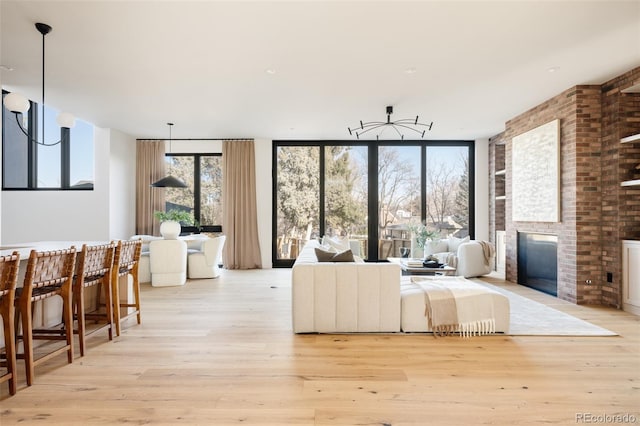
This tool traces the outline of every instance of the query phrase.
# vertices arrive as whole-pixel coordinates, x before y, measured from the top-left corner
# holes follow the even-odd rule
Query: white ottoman
[[[403,332],[430,332],[425,315],[425,295],[423,290],[417,285],[411,282],[411,276],[403,276],[401,279],[401,328]],[[492,300],[494,305],[495,327],[496,332],[508,333],[510,321],[510,307],[508,298],[502,294],[476,283],[469,281],[469,285],[479,287],[492,294]]]

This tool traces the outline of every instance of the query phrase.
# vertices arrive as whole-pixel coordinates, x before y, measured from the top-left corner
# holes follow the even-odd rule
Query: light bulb
[[[56,120],[59,126],[65,128],[73,128],[75,125],[75,118],[72,114],[64,112],[63,112],[58,115]]]
[[[5,96],[4,101],[4,105],[6,109],[12,112],[16,113],[20,113],[24,114],[28,111],[30,107],[30,103],[28,99],[21,95],[17,93],[10,93]]]

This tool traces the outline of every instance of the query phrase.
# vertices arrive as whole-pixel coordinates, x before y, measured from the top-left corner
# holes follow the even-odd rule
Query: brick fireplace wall
[[[640,94],[624,94],[619,91],[640,82],[640,67],[601,85],[582,85],[571,88],[507,122],[504,131],[490,139],[490,154],[500,154],[499,144],[504,144],[506,174],[504,207],[492,197],[490,201],[491,230],[499,229],[503,221],[506,232],[506,279],[517,282],[517,232],[522,231],[554,234],[558,236],[558,297],[579,304],[599,304],[621,307],[621,240],[640,238],[640,188],[620,188],[620,181],[629,179],[631,164],[640,161],[639,145],[621,146],[619,138],[640,132]],[[511,138],[556,119],[560,119],[561,183],[561,221],[557,223],[512,222],[511,187]],[[493,159],[490,165],[491,195],[501,183],[497,181],[492,169],[499,160]],[[613,273],[613,283],[606,283],[607,272]]]

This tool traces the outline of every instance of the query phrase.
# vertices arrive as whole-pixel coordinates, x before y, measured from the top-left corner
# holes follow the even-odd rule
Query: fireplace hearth
[[[517,248],[518,256],[518,283],[557,297],[557,267],[558,263],[557,252],[557,236],[549,234],[522,232],[518,232]]]

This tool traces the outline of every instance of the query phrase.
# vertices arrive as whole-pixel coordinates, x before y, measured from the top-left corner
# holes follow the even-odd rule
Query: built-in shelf
[[[506,170],[504,169],[500,170],[499,170],[495,172],[496,177],[497,176],[501,176],[506,175]]]
[[[500,196],[496,196],[495,199],[496,200],[506,200],[506,196],[504,195]]]
[[[640,179],[635,179],[637,180],[633,180],[625,181],[621,182],[621,186],[627,187],[628,186],[640,186]]]
[[[620,142],[621,143],[630,143],[638,141],[640,141],[640,133],[639,133],[621,139]]]

